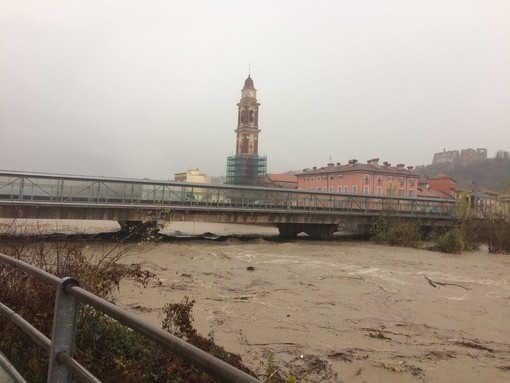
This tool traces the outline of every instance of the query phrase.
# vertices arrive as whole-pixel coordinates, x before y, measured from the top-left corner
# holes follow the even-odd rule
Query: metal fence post
[[[67,367],[59,363],[57,359],[59,353],[63,352],[72,357],[73,352],[77,312],[78,300],[73,296],[66,293],[65,290],[66,285],[71,284],[75,286],[80,286],[77,280],[68,277],[63,279],[57,288],[53,323],[51,347],[47,383],[71,383],[71,373]]]

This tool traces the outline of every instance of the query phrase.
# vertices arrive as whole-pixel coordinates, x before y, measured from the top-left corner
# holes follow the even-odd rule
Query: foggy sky
[[[510,151],[510,0],[312,0],[268,0],[164,1],[104,0],[98,1],[0,0],[0,169],[36,171],[141,178],[173,179],[174,173],[195,167],[210,175],[225,175],[226,157],[234,153],[237,107],[249,64],[259,100],[260,153],[268,156],[268,172],[275,173],[355,159],[363,161],[376,157],[394,164],[418,165],[430,163],[434,152],[484,146],[492,157],[498,149]]]

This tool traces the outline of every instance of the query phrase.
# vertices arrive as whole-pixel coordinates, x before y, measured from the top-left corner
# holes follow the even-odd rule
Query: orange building
[[[393,166],[385,161],[381,166],[378,159],[373,159],[364,164],[358,163],[358,160],[350,160],[348,164],[344,165],[330,163],[325,167],[309,169],[304,169],[302,173],[296,174],[298,189],[314,191],[323,191],[350,194],[359,194],[383,196],[412,197],[416,197],[418,188],[418,182],[419,176],[412,171],[412,166],[406,167],[402,164]]]
[[[456,181],[445,175],[441,174],[436,178],[432,178],[428,179],[428,185],[429,189],[434,190],[439,190],[444,193],[450,197],[455,197],[456,193]]]
[[[266,185],[270,187],[275,187],[293,189],[297,189],[297,177],[293,174],[276,174],[268,173],[266,176]]]

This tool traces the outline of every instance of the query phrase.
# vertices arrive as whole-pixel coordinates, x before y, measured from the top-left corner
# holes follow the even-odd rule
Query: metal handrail
[[[361,215],[365,212],[365,208],[357,207],[363,199],[383,203],[394,203],[404,208],[397,213],[404,215],[409,212],[408,207],[416,202],[431,204],[432,208],[421,211],[423,215],[436,217],[435,208],[455,206],[455,200],[438,198],[381,196],[375,195],[338,193],[330,192],[250,186],[188,183],[172,181],[145,180],[83,176],[78,176],[6,171],[0,170],[0,187],[10,184],[11,188],[0,193],[0,203],[4,204],[15,203],[19,204],[28,203],[36,205],[48,203],[94,207],[103,206],[144,207],[169,206],[173,208],[186,207],[199,207],[211,210],[226,208],[234,208],[242,210],[272,210],[309,213],[317,210],[326,211],[330,214],[341,214],[345,211],[334,206],[347,201],[351,209],[358,210]],[[256,202],[267,198],[272,203],[257,205]],[[38,187],[27,189],[24,185],[28,183]],[[306,201],[316,201],[308,206]],[[90,189],[89,193],[82,192]]]
[[[3,368],[8,375],[17,383],[27,383],[26,381],[19,373],[5,356],[1,351],[0,353],[0,368]]]
[[[73,279],[67,278],[61,279],[29,264],[0,253],[0,262],[4,263],[25,271],[59,289],[64,293],[71,296],[84,303],[109,316],[140,334],[145,336],[199,369],[224,382],[233,383],[260,383],[259,380],[223,361],[165,331],[150,324],[134,315],[87,291],[73,283],[65,283]],[[0,303],[0,314],[6,315],[16,324],[48,352],[54,344],[54,339],[51,341],[8,307]],[[66,366],[80,381],[96,383],[100,382],[67,353],[60,351],[55,354],[57,362]],[[58,315],[56,306],[55,318]],[[50,369],[53,362],[50,358]],[[52,335],[56,337],[55,330]]]

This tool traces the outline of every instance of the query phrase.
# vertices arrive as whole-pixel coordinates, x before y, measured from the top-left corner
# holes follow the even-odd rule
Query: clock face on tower
[[[252,96],[254,95],[254,92],[250,92],[249,95]]]

